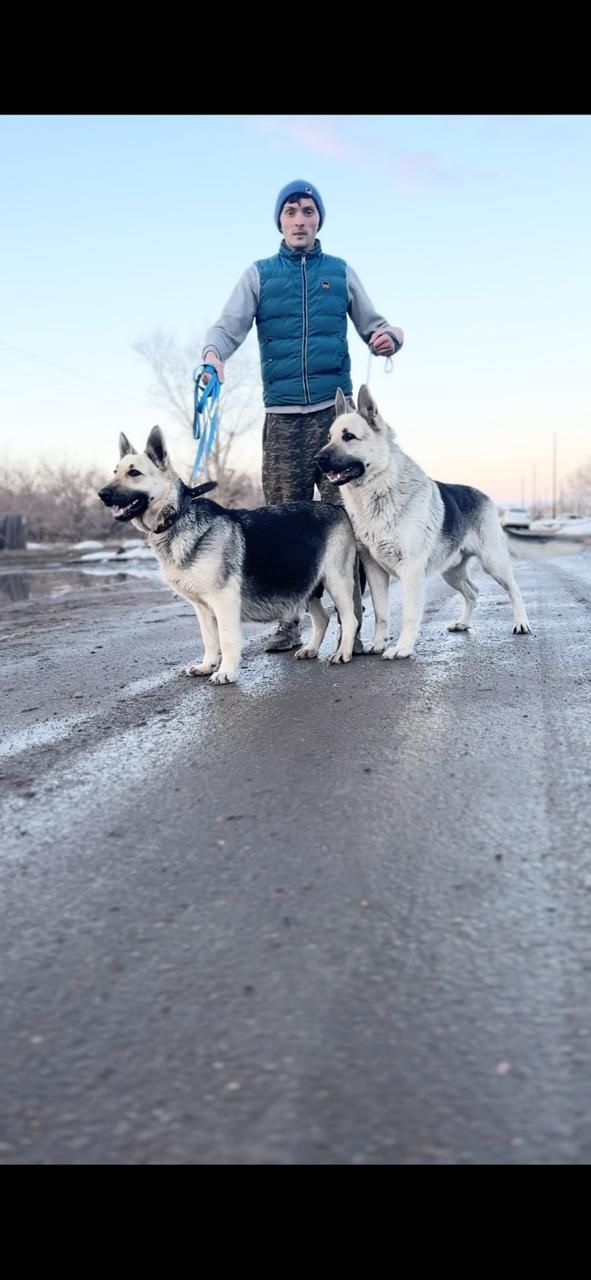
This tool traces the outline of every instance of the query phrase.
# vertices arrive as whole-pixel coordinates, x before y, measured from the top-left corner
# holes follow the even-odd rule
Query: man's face
[[[318,210],[313,200],[308,196],[300,199],[289,200],[284,204],[280,217],[281,230],[287,246],[294,249],[306,250],[312,247],[317,234],[320,217]]]

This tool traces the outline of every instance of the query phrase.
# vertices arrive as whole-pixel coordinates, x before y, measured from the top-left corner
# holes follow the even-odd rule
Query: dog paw
[[[312,646],[304,646],[294,652],[294,657],[297,659],[315,659],[318,655],[318,650]]]
[[[221,668],[212,674],[209,682],[215,685],[230,684],[235,683],[237,678],[236,673],[230,670],[224,670]]]
[[[340,648],[330,657],[330,663],[332,664],[347,663],[351,661],[352,657],[352,652],[345,651]]]
[[[203,663],[185,666],[185,674],[190,677],[204,677],[209,676],[216,670],[217,663]]]
[[[454,623],[448,624],[447,629],[450,632],[467,632],[469,629],[469,624],[464,623],[460,621]]]
[[[386,647],[386,642],[385,640],[382,642],[372,642],[366,646],[364,652],[367,654],[383,654]]]
[[[412,648],[407,646],[391,646],[382,653],[382,659],[387,660],[402,659],[411,657],[412,653]]]
[[[513,634],[531,634],[531,628],[529,623],[522,623],[514,625],[513,630]]]

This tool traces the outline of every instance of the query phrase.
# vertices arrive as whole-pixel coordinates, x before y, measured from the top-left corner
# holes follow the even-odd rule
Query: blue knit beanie
[[[278,195],[275,207],[275,220],[277,227],[281,231],[280,217],[284,204],[290,199],[308,196],[314,200],[319,213],[319,229],[323,226],[325,211],[322,199],[317,189],[313,184],[300,180],[295,180],[282,188]]]

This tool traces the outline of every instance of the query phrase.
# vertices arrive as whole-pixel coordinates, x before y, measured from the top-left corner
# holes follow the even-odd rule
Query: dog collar
[[[171,509],[169,513],[154,531],[155,534],[160,534],[170,529],[187,510],[192,502],[217,486],[217,481],[207,481],[199,485],[192,488],[187,492],[189,496],[184,498],[179,509]]]

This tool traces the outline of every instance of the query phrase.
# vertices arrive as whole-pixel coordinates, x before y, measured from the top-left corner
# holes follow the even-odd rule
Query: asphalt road
[[[495,583],[479,574],[482,592],[471,634],[447,634],[458,599],[440,579],[432,579],[416,659],[392,664],[367,655],[342,668],[262,652],[267,629],[250,627],[239,685],[215,688],[181,674],[201,650],[193,611],[155,580],[106,578],[58,595],[14,584],[1,595],[3,852],[0,861],[0,1160],[4,1163],[180,1163],[363,1164],[588,1163],[591,1158],[591,683],[590,679],[591,551],[516,565],[534,635],[514,638],[509,603]]]

